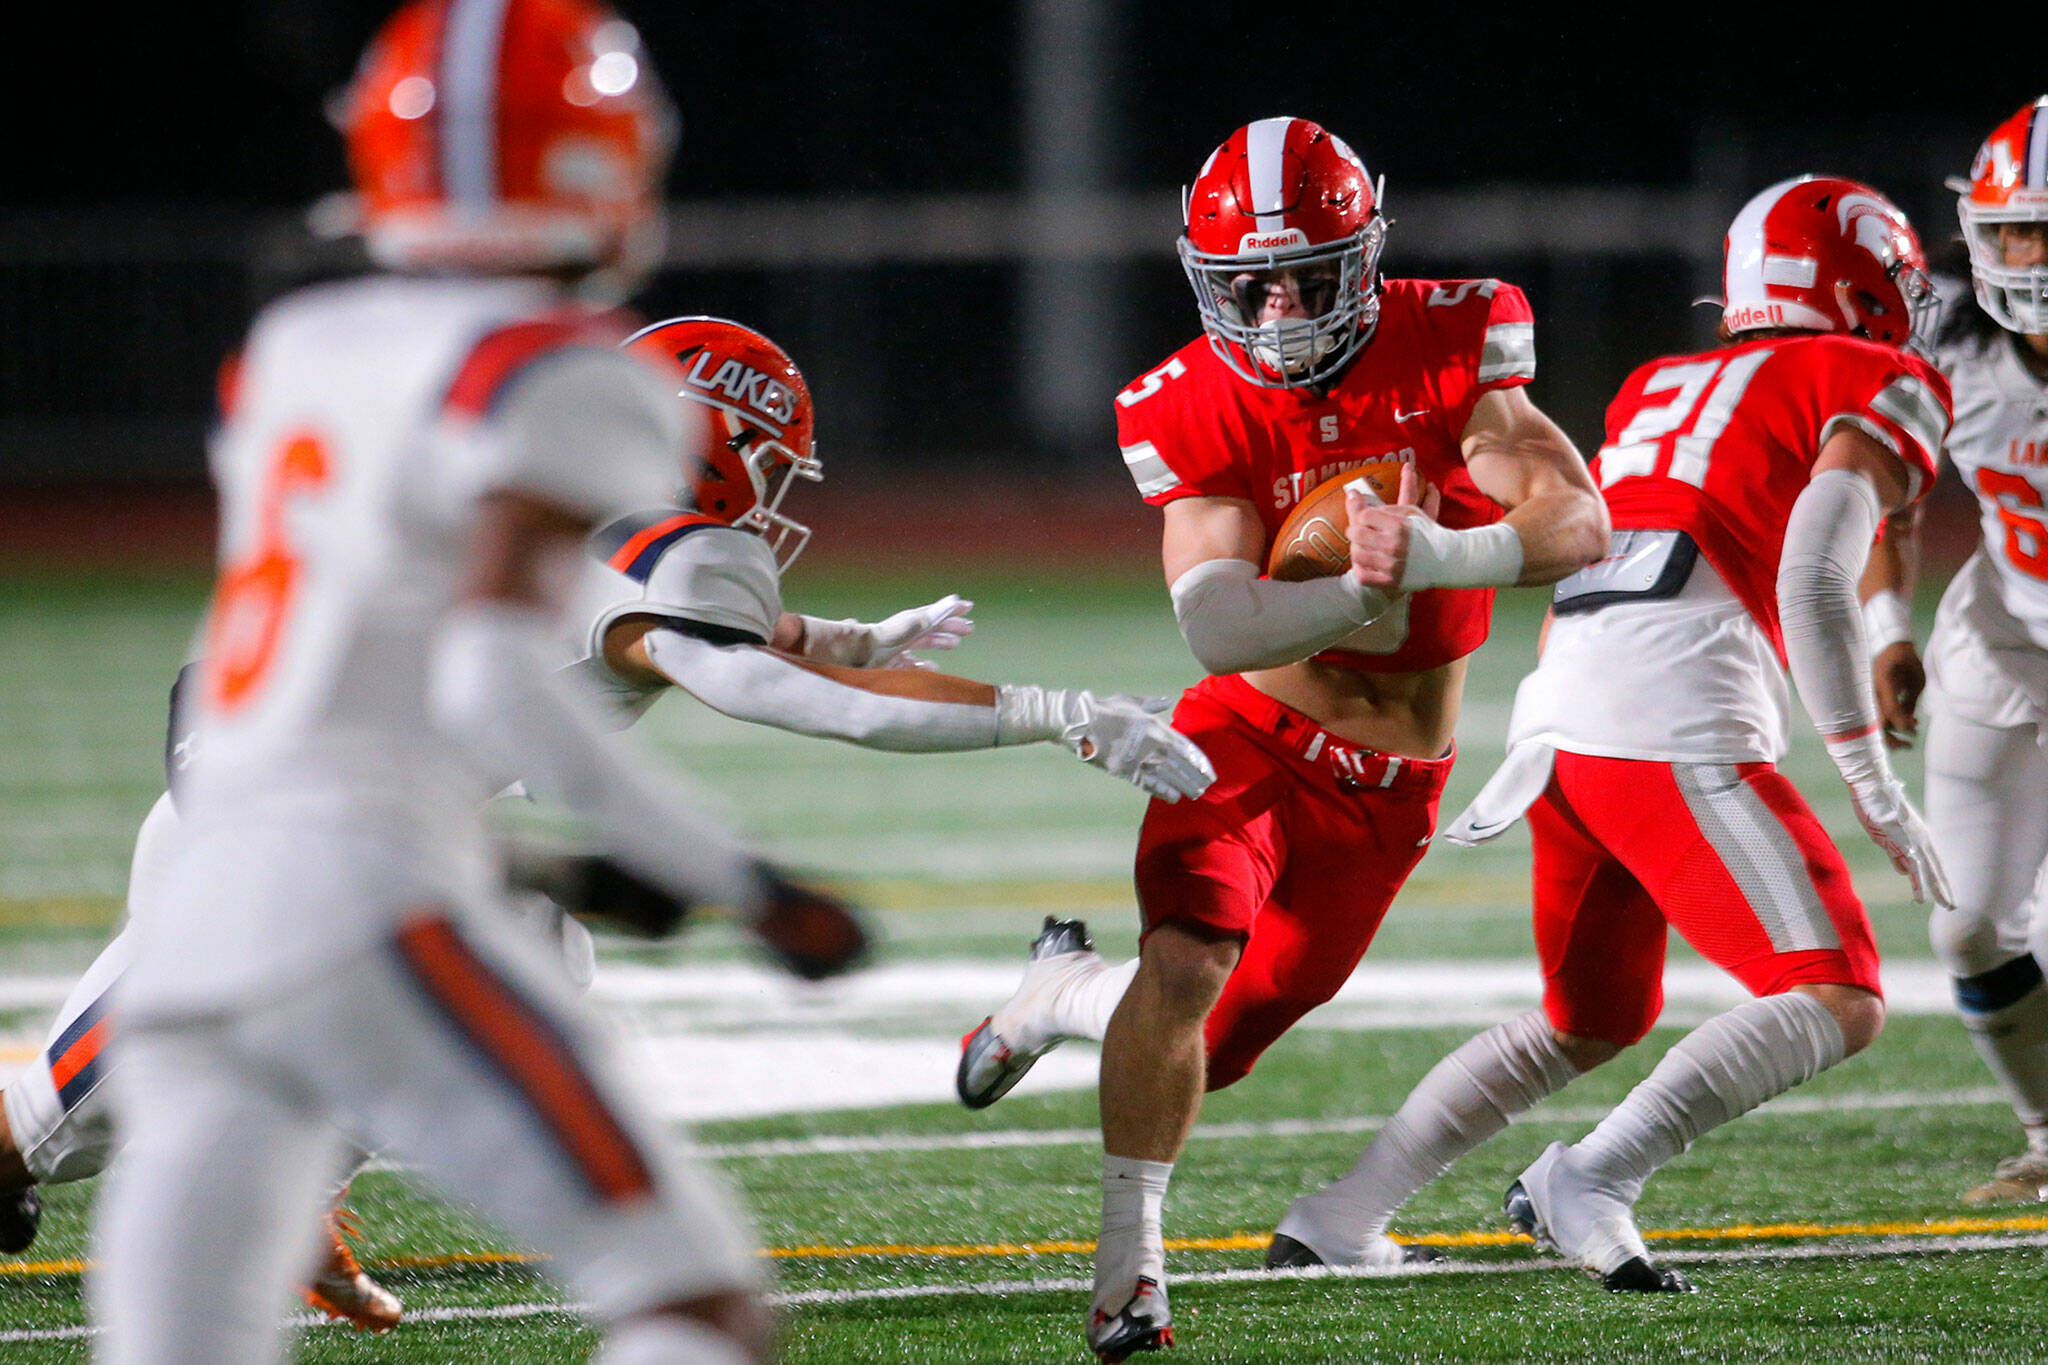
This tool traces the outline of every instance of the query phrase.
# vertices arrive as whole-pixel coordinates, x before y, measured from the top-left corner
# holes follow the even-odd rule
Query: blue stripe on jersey
[[[45,1055],[54,1070],[71,1050],[107,1015],[111,992],[104,992],[87,1006],[46,1050]],[[77,1068],[57,1090],[60,1103],[68,1113],[97,1086],[104,1072],[105,1058],[102,1048],[82,1066]]]

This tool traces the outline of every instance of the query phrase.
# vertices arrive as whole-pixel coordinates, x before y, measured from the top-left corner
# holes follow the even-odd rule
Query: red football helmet
[[[2001,231],[2002,224],[2048,224],[2048,94],[2016,112],[1992,132],[1976,155],[1968,181],[1952,179],[1949,186],[1959,192],[1958,211],[1970,256],[1975,293],[1981,306],[2004,328],[2025,333],[2048,334],[2048,262],[2008,266]]]
[[[1277,116],[1241,128],[1211,154],[1185,196],[1186,231],[1177,245],[1213,349],[1240,377],[1267,387],[1293,387],[1319,383],[1337,374],[1370,340],[1380,312],[1378,264],[1388,223],[1379,207],[1383,190],[1344,141],[1306,120]],[[1270,303],[1299,304],[1299,315],[1266,317]]]
[[[1777,328],[1847,333],[1903,348],[1912,340],[1916,320],[1936,305],[1921,245],[1905,215],[1878,191],[1851,179],[1807,176],[1775,184],[1748,201],[1731,224],[1724,246],[1724,329],[1730,334]]]
[[[632,26],[596,0],[413,0],[383,25],[335,107],[357,191],[356,212],[372,258],[389,268],[500,271],[645,267],[661,244],[660,188],[676,139],[677,119]]]
[[[713,317],[683,317],[655,323],[634,334],[623,345],[661,363],[680,367],[680,397],[711,410],[698,428],[703,434],[690,501],[695,510],[766,538],[783,568],[793,562],[810,537],[810,528],[780,512],[781,504],[794,479],[822,480],[822,465],[813,452],[814,408],[805,379],[786,353],[764,335],[737,323]]]

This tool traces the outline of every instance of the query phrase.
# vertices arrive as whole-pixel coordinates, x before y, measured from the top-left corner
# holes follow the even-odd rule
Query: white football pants
[[[518,1240],[552,1256],[548,1269],[602,1320],[621,1320],[676,1301],[758,1286],[762,1277],[747,1229],[711,1174],[674,1158],[631,1101],[587,1011],[538,948],[505,932],[423,917],[285,998],[224,1014],[127,1026],[112,1086],[126,1145],[102,1195],[95,1232],[102,1269],[87,1286],[93,1317],[107,1329],[100,1358],[118,1365],[275,1362],[285,1350],[279,1326],[292,1289],[309,1271],[314,1228],[343,1148],[337,1126],[408,1162],[442,1192],[482,1210]]]
[[[1926,742],[1926,816],[1958,903],[1953,911],[1936,908],[1930,918],[1930,937],[1936,953],[1954,978],[1974,978],[2032,951],[2048,966],[2048,907],[2044,907],[2043,877],[2048,875],[2048,757],[2035,726],[1995,728],[1939,710],[1932,715]]]

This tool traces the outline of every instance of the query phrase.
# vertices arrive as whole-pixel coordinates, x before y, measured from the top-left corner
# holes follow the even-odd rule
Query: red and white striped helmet
[[[786,352],[770,338],[737,322],[695,315],[650,324],[626,340],[623,346],[681,374],[678,397],[709,410],[710,421],[696,424],[704,447],[685,463],[698,472],[688,499],[695,510],[743,530],[755,531],[768,541],[781,567],[788,568],[809,540],[810,528],[780,510],[794,480],[821,481],[824,470],[813,449],[815,413],[807,382]]]
[[[1994,130],[1977,153],[1968,181],[1950,180],[1950,187],[1959,192],[1958,211],[1971,261],[1974,288],[1980,305],[2004,328],[2022,333],[2048,334],[2048,264],[2008,266],[2001,240],[2001,224],[2048,222],[2048,94],[2023,107]]]
[[[1748,201],[1731,224],[1724,247],[1724,328],[1730,335],[1777,328],[1846,333],[1900,347],[1912,340],[1916,319],[1936,305],[1921,244],[1905,215],[1882,194],[1859,181],[1807,175],[1775,184]]]
[[[677,119],[632,26],[596,0],[413,0],[389,19],[367,49],[336,111],[357,192],[359,221],[372,258],[389,268],[497,272],[545,268],[592,269],[650,262],[660,243],[660,188],[676,139]]]
[[[1177,246],[1213,349],[1241,377],[1264,386],[1291,387],[1319,383],[1337,374],[1371,338],[1379,313],[1378,263],[1388,223],[1380,209],[1384,183],[1374,183],[1360,159],[1343,141],[1309,120],[1277,116],[1248,124],[1212,152],[1185,195],[1186,229]],[[1283,287],[1299,298],[1305,316],[1261,320],[1268,291]]]

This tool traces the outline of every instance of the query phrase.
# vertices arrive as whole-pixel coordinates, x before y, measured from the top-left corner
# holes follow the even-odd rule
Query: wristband
[[[1439,587],[1512,587],[1520,577],[1523,564],[1523,545],[1516,530],[1502,521],[1482,527],[1460,530],[1445,527],[1423,515],[1410,518],[1411,539],[1400,590],[1410,592]]]
[[[1062,736],[1068,727],[1084,717],[1081,699],[1085,694],[1065,689],[1048,689],[1032,685],[1001,685],[996,688],[996,746],[1003,747],[1054,740]]]
[[[1900,593],[1891,589],[1884,589],[1875,593],[1862,604],[1862,613],[1869,653],[1873,659],[1892,644],[1913,642],[1913,634],[1909,607]]]

